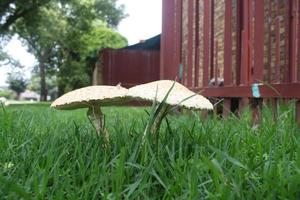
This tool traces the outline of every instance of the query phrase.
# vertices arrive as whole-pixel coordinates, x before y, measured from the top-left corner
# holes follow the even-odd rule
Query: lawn
[[[181,114],[176,113],[168,116],[168,123],[164,122],[158,136],[150,136],[143,140],[142,136],[148,117],[145,110],[150,112],[151,108],[117,107],[109,107],[102,109],[106,116],[106,126],[111,136],[109,145],[105,147],[102,138],[98,137],[86,117],[86,110],[66,111],[59,111],[49,108],[48,104],[40,105],[19,105],[0,108],[0,199],[159,199],[300,199],[300,133],[294,122],[294,108],[290,105],[281,105],[277,122],[272,119],[271,110],[264,106],[262,125],[254,129],[250,124],[250,112],[245,112],[240,119],[232,116],[227,119],[221,119],[214,115],[210,115],[206,120],[200,119],[197,112],[185,112]]]

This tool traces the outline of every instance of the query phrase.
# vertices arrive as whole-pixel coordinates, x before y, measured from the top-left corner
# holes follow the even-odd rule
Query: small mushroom
[[[88,108],[87,115],[90,121],[96,130],[98,134],[103,134],[107,142],[109,139],[109,135],[105,128],[104,115],[101,111],[100,106],[117,105],[123,102],[128,91],[128,89],[122,87],[119,85],[117,86],[92,86],[86,87],[69,92],[60,97],[54,101],[51,105],[51,107],[62,110],[71,110],[81,108]]]
[[[151,134],[155,134],[158,130],[163,119],[166,115],[171,109],[173,107],[181,107],[195,110],[206,109],[208,110],[213,109],[213,106],[208,99],[200,95],[195,93],[187,88],[181,84],[177,82],[169,80],[159,80],[161,81],[156,81],[136,86],[129,89],[127,96],[131,98],[135,98],[148,101],[156,101],[162,104],[156,108],[154,120],[149,122],[144,133],[150,132]]]

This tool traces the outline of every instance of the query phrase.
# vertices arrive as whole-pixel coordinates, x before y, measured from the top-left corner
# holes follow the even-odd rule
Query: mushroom
[[[175,81],[167,80],[159,80],[161,81],[156,81],[136,86],[129,89],[127,96],[131,98],[135,98],[147,101],[159,102],[160,104],[156,109],[153,115],[153,120],[150,119],[145,130],[144,135],[148,133],[155,134],[159,129],[161,123],[166,114],[170,111],[172,107],[181,107],[195,110],[206,109],[208,110],[213,109],[213,106],[208,99],[190,90],[181,84]]]
[[[81,108],[88,108],[87,116],[98,134],[103,134],[107,142],[109,138],[108,132],[105,129],[104,115],[101,110],[100,106],[115,105],[119,104],[123,102],[128,91],[129,90],[120,86],[121,85],[115,86],[108,86],[104,85],[102,86],[91,86],[78,89],[67,93],[55,100],[51,105],[51,107],[62,110],[69,110]]]

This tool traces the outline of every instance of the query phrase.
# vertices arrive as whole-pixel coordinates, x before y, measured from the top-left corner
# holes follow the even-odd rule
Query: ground
[[[86,117],[86,110],[66,111],[59,111],[49,108],[49,104],[36,104],[34,105],[13,105],[0,108],[0,197],[7,199],[148,199],[199,199],[210,198],[225,199],[229,198],[238,199],[300,199],[300,137],[299,130],[294,121],[294,109],[291,105],[281,106],[277,122],[273,120],[270,108],[264,108],[263,121],[260,127],[254,129],[250,123],[250,114],[246,111],[239,120],[234,115],[226,119],[221,119],[211,114],[207,119],[200,119],[198,112],[185,112],[180,115],[176,114],[168,116],[168,124],[164,123],[158,136],[142,139],[142,134],[148,119],[146,111],[151,112],[151,108],[117,107],[106,107],[103,111],[106,115],[106,125],[111,136],[109,146],[104,146],[102,138],[97,136]]]

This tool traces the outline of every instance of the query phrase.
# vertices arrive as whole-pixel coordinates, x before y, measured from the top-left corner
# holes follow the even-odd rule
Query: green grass
[[[149,136],[143,143],[142,136],[148,119],[145,110],[150,108],[108,107],[103,110],[106,115],[106,125],[111,135],[110,145],[104,149],[102,138],[96,136],[95,132],[86,117],[86,110],[66,111],[58,111],[51,109],[46,105],[11,106],[0,110],[0,199],[159,199],[300,199],[300,133],[294,122],[294,108],[290,105],[281,107],[277,121],[272,120],[270,109],[264,107],[263,116],[263,121],[260,127],[254,129],[250,124],[250,115],[247,111],[239,120],[233,116],[225,120],[212,115],[206,120],[201,120],[197,112],[168,116],[168,124],[164,122],[157,137]]]

